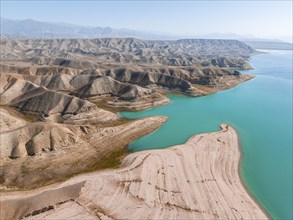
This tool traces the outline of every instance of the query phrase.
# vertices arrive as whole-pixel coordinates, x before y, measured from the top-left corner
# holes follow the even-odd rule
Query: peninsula
[[[197,135],[190,138],[185,144],[164,149],[144,151],[130,154],[124,158],[120,169],[96,172],[75,177],[61,184],[55,185],[37,190],[25,192],[1,194],[1,218],[6,219],[18,218],[27,219],[97,219],[150,219],[267,219],[266,215],[250,197],[243,186],[239,177],[238,168],[240,157],[237,134],[233,128],[227,125],[221,125],[222,130],[218,132]]]

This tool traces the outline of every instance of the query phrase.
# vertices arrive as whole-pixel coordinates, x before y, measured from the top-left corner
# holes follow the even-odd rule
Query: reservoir
[[[246,186],[259,203],[269,214],[274,219],[292,219],[292,96],[292,51],[266,50],[264,54],[252,56],[250,62],[255,69],[243,72],[255,74],[255,78],[234,88],[203,97],[194,98],[178,95],[168,95],[171,101],[169,105],[154,108],[138,112],[119,112],[124,118],[133,119],[149,116],[169,116],[168,121],[158,130],[131,143],[128,149],[134,151],[162,148],[184,143],[191,136],[200,133],[218,131],[221,123],[229,124],[237,130],[243,155],[240,166],[240,172]]]

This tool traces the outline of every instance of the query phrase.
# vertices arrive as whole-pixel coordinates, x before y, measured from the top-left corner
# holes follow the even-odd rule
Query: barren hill
[[[191,39],[172,41],[146,41],[133,38],[68,39],[12,39],[8,37],[1,38],[0,93],[1,132],[0,157],[1,161],[0,182],[2,189],[31,188],[57,181],[63,180],[75,174],[103,168],[113,166],[112,161],[118,160],[125,153],[124,149],[129,142],[156,129],[167,119],[163,117],[154,117],[131,121],[122,118],[115,112],[123,110],[138,110],[145,109],[155,106],[168,104],[169,100],[163,94],[168,93],[179,93],[195,97],[209,94],[220,90],[227,89],[252,78],[252,76],[240,74],[239,69],[250,69],[247,59],[254,51],[251,47],[239,41],[233,40],[211,40]]]
[[[144,64],[152,63],[152,64],[175,65],[181,64],[185,66],[199,63],[206,56],[216,56],[220,55],[235,56],[248,56],[255,51],[249,46],[241,41],[233,40],[203,39],[187,39],[172,41],[146,41],[134,38],[109,38],[87,39],[25,39],[19,40],[3,38],[1,44],[3,52],[1,56],[9,58],[12,57],[25,58],[42,56],[47,57],[78,58],[87,56],[88,57],[94,56],[96,59],[118,62]],[[13,51],[9,50],[13,47]]]

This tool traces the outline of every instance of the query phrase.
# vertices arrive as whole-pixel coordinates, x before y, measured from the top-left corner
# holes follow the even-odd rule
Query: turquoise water
[[[292,51],[265,51],[270,53],[253,56],[250,61],[255,69],[247,72],[256,74],[256,78],[231,89],[204,97],[196,98],[174,95],[167,95],[172,100],[169,105],[138,112],[121,112],[121,116],[132,119],[148,116],[163,115],[169,117],[168,121],[158,130],[137,140],[129,145],[129,151],[136,151],[148,149],[160,148],[183,143],[192,135],[204,132],[218,131],[220,123],[227,123],[233,126],[238,131],[243,157],[241,164],[241,174],[248,188],[273,219],[292,219]]]

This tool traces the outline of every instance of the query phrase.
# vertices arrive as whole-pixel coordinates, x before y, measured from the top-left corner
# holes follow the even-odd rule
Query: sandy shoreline
[[[33,219],[55,218],[80,219],[105,219],[109,218],[120,219],[249,219],[269,219],[264,212],[248,193],[240,178],[239,165],[241,154],[236,131],[230,126],[222,125],[222,131],[196,135],[192,137],[184,144],[164,149],[143,151],[130,154],[123,159],[122,167],[115,170],[108,170],[77,176],[63,183],[28,192],[1,193],[1,218],[18,218],[26,216]]]

